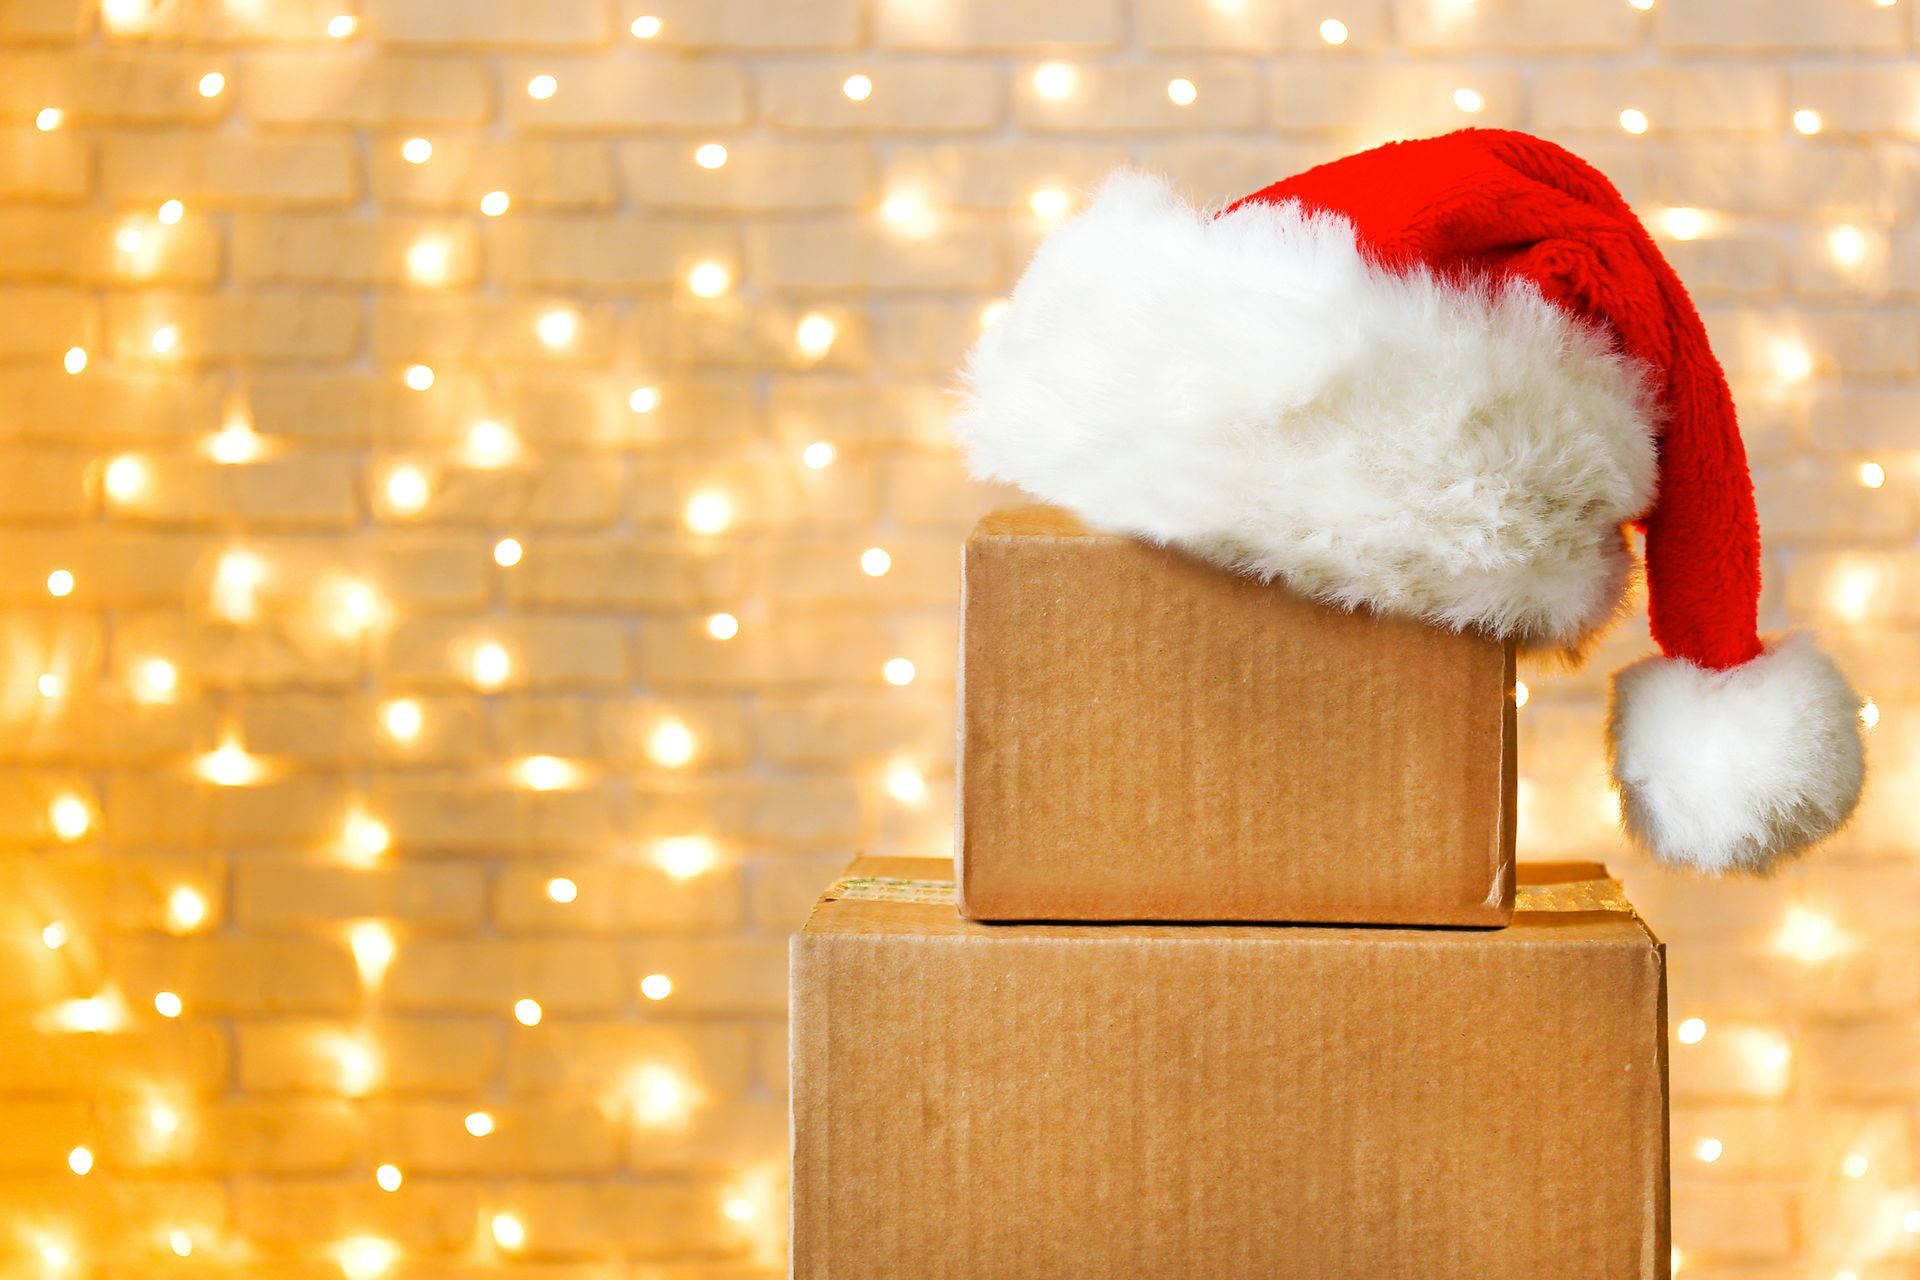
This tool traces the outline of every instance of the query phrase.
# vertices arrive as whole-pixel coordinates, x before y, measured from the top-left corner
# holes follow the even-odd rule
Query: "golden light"
[[[501,217],[510,207],[511,201],[506,191],[494,190],[487,193],[482,197],[479,207],[484,215],[490,217]]]
[[[232,549],[223,554],[216,567],[211,590],[213,607],[218,614],[230,621],[242,622],[252,620],[258,611],[258,592],[268,577],[267,565],[257,554],[243,549]]]
[[[1483,96],[1474,89],[1463,87],[1455,90],[1453,97],[1455,107],[1464,113],[1473,114],[1480,112],[1485,105]]]
[[[1704,1163],[1714,1163],[1720,1158],[1724,1151],[1724,1145],[1721,1140],[1711,1137],[1707,1137],[1699,1140],[1695,1145],[1693,1151],[1695,1158]]]
[[[382,1190],[390,1193],[398,1191],[404,1181],[402,1171],[393,1163],[379,1165],[375,1172],[376,1185]]]
[[[922,206],[918,197],[910,193],[898,193],[886,198],[881,207],[882,215],[889,221],[899,224],[905,224],[914,220],[922,212]]]
[[[580,318],[577,312],[567,308],[554,308],[541,314],[536,321],[536,333],[541,343],[550,349],[558,349],[572,345],[577,340],[580,324]]]
[[[331,627],[337,634],[349,638],[363,634],[381,620],[385,612],[384,604],[378,592],[367,583],[350,579],[330,582],[324,591],[331,614]]]
[[[1644,111],[1636,108],[1626,108],[1619,113],[1618,122],[1623,131],[1631,135],[1644,135],[1650,127],[1650,120]]]
[[[1819,133],[1823,127],[1823,120],[1819,112],[1811,109],[1799,109],[1794,112],[1792,119],[1795,130],[1804,136],[1811,136]]]
[[[1858,715],[1863,727],[1869,730],[1876,728],[1881,719],[1881,710],[1875,700],[1869,698],[1862,703]]]
[[[1774,941],[1775,950],[1807,963],[1819,963],[1833,959],[1848,949],[1847,939],[1830,917],[1801,906],[1791,906]]]
[[[838,335],[838,327],[831,318],[821,313],[815,312],[803,316],[797,324],[795,331],[795,344],[801,355],[810,360],[820,360],[830,351]]]
[[[179,339],[179,330],[177,325],[169,324],[156,329],[150,337],[150,346],[155,353],[163,355],[172,353],[177,348]]]
[[[1530,699],[1530,689],[1524,681],[1516,680],[1514,688],[1514,700],[1516,709],[1523,708]]]
[[[730,613],[721,612],[709,616],[706,623],[707,634],[714,639],[723,641],[732,639],[739,634],[740,624],[736,616]]]
[[[1837,570],[1828,582],[1826,593],[1828,608],[1844,620],[1857,623],[1865,620],[1874,609],[1883,585],[1879,571],[1871,564],[1852,564]]]
[[[407,273],[414,282],[434,286],[444,284],[448,279],[451,260],[451,245],[446,238],[439,236],[427,236],[418,240],[408,248],[405,259]]]
[[[673,989],[673,984],[669,976],[663,973],[651,973],[644,976],[640,984],[641,993],[649,1000],[657,1002],[669,998]]]
[[[1056,187],[1043,187],[1033,192],[1029,199],[1029,208],[1038,217],[1051,220],[1063,216],[1071,208],[1071,200],[1066,192]]]
[[[870,547],[862,553],[859,563],[863,572],[872,577],[884,576],[892,567],[891,555],[883,548]]]
[[[389,1273],[398,1257],[398,1249],[391,1241],[373,1236],[356,1236],[343,1241],[336,1250],[336,1259],[346,1280],[378,1280]]]
[[[156,213],[157,220],[164,225],[176,225],[182,220],[184,213],[184,206],[181,200],[174,198],[165,201],[160,205]]]
[[[683,1117],[691,1105],[690,1089],[678,1074],[663,1066],[649,1065],[636,1072],[633,1083],[634,1111],[636,1119],[647,1125],[656,1126],[669,1124]]]
[[[632,35],[636,38],[645,40],[654,38],[660,34],[663,25],[660,18],[649,15],[643,15],[635,19],[629,28]]]
[[[431,367],[423,364],[409,365],[404,374],[405,385],[412,390],[424,392],[432,387],[435,381],[435,373]]]
[[[380,722],[387,735],[398,742],[410,742],[417,739],[422,729],[424,717],[420,704],[415,699],[401,698],[386,702],[380,710]]]
[[[124,226],[115,233],[115,247],[124,254],[132,255],[138,252],[144,241],[143,233],[137,228],[132,226]]]
[[[1832,229],[1827,238],[1828,251],[1837,264],[1849,268],[1857,266],[1865,259],[1867,252],[1867,239],[1865,233],[1856,227],[1844,225]]]
[[[578,784],[581,771],[573,762],[551,755],[533,755],[525,758],[519,763],[517,771],[522,785],[533,791],[546,792],[568,788]]]
[[[115,30],[129,30],[144,24],[150,16],[153,0],[102,0],[102,17],[107,26]]]
[[[37,677],[36,686],[37,690],[41,697],[49,699],[55,699],[64,696],[66,686],[63,677],[53,672],[44,672]]]
[[[218,786],[235,787],[251,785],[261,780],[266,770],[259,760],[244,750],[237,742],[229,741],[215,750],[200,757],[196,764],[196,772],[204,779]]]
[[[43,946],[50,950],[57,950],[65,946],[69,939],[69,930],[65,924],[55,921],[44,926],[41,932],[41,939]]]
[[[499,540],[493,548],[493,559],[496,565],[503,568],[511,568],[521,563],[524,555],[524,548],[520,541],[510,536]]]
[[[1704,1039],[1708,1027],[1703,1019],[1692,1016],[1682,1021],[1676,1030],[1676,1037],[1683,1045],[1691,1045],[1699,1043]]]
[[[50,1271],[63,1271],[71,1265],[72,1259],[71,1249],[64,1243],[50,1241],[41,1243],[39,1251],[42,1262]]]
[[[1078,78],[1075,69],[1064,62],[1048,62],[1036,69],[1032,81],[1035,91],[1044,98],[1057,101],[1066,98],[1074,91]]]
[[[845,97],[854,102],[863,102],[870,98],[874,88],[872,79],[864,74],[854,74],[843,80],[842,91]]]
[[[64,121],[64,113],[60,108],[46,107],[38,111],[35,117],[35,128],[42,132],[50,132],[59,128]]]
[[[710,536],[722,532],[731,525],[733,517],[732,503],[725,494],[714,490],[703,490],[691,495],[684,512],[684,522],[692,532]]]
[[[552,98],[557,91],[557,79],[553,75],[544,73],[533,76],[525,87],[528,96],[536,100],[546,100]]]
[[[722,296],[730,289],[732,281],[731,271],[725,264],[715,261],[705,261],[695,265],[688,274],[687,286],[695,296],[710,299]]]
[[[1776,375],[1784,382],[1793,383],[1803,382],[1812,374],[1814,367],[1813,357],[1804,345],[1794,340],[1782,339],[1773,344],[1772,359]]]
[[[696,741],[690,729],[683,723],[671,719],[660,722],[648,736],[646,747],[649,758],[663,767],[680,768],[691,762],[696,752]]]
[[[178,1018],[183,1011],[183,1001],[179,995],[170,991],[162,991],[155,994],[153,1001],[154,1010],[162,1017],[169,1019]]]
[[[1692,241],[1710,233],[1713,228],[1713,216],[1697,207],[1668,207],[1659,214],[1659,224],[1664,233],[1671,238],[1680,241]]]
[[[546,895],[552,901],[559,904],[571,904],[577,900],[579,891],[575,881],[567,877],[553,877],[548,880],[546,886]]]
[[[198,91],[203,98],[212,98],[221,94],[226,86],[226,78],[221,72],[209,72],[201,77],[198,83]]]
[[[670,879],[680,881],[692,879],[713,868],[717,862],[717,853],[712,841],[700,836],[679,836],[662,839],[655,845],[653,857],[655,862]]]
[[[327,35],[335,39],[347,39],[354,34],[358,26],[357,18],[349,14],[338,14],[330,18],[326,26]]]
[[[77,841],[86,835],[91,828],[92,816],[91,807],[81,796],[72,792],[63,792],[54,798],[49,807],[49,822],[56,836],[62,841],[69,842]]]
[[[981,311],[979,323],[983,331],[990,328],[1002,318],[1008,309],[1009,304],[1004,299],[987,304]]]
[[[734,1195],[725,1199],[722,1205],[722,1213],[728,1220],[738,1223],[750,1222],[756,1215],[757,1207],[750,1198],[740,1195]]]
[[[466,1116],[464,1122],[465,1130],[475,1138],[490,1136],[495,1130],[495,1123],[491,1115],[484,1111],[473,1111]]]
[[[99,1034],[122,1029],[127,1021],[126,1011],[116,996],[106,995],[66,1000],[49,1012],[48,1022],[54,1029],[79,1034]]]
[[[496,642],[484,642],[476,646],[472,654],[470,670],[473,683],[483,689],[496,689],[505,683],[512,671],[511,659],[505,648]]]
[[[330,1051],[339,1069],[339,1091],[347,1096],[356,1097],[366,1095],[378,1080],[380,1066],[379,1058],[368,1044],[359,1039],[341,1036],[333,1039],[330,1045]]]
[[[831,465],[837,455],[836,449],[830,442],[816,441],[806,445],[802,452],[802,463],[810,469],[819,470]]]
[[[389,925],[377,920],[362,920],[350,924],[346,930],[347,942],[362,981],[369,985],[376,985],[382,981],[397,952],[397,944]]]
[[[660,392],[656,387],[642,386],[634,389],[627,400],[630,410],[638,414],[648,414],[658,408],[661,400]]]
[[[1857,473],[1859,483],[1862,487],[1870,489],[1881,489],[1886,481],[1886,472],[1883,465],[1873,460],[1860,464]]]
[[[191,1256],[194,1247],[192,1238],[190,1233],[183,1229],[173,1229],[168,1236],[169,1249],[176,1257],[185,1258]]]
[[[523,998],[516,1001],[513,1007],[513,1014],[517,1022],[524,1026],[531,1027],[538,1025],[543,1018],[543,1010],[538,1001],[530,998]]]
[[[1323,42],[1331,46],[1345,45],[1351,35],[1347,24],[1338,19],[1330,18],[1323,21],[1319,27],[1319,35]]]
[[[94,1156],[90,1149],[84,1146],[77,1146],[68,1153],[67,1162],[69,1168],[77,1176],[85,1176],[90,1173],[94,1165]]]
[[[892,658],[883,665],[883,677],[891,685],[903,687],[912,683],[917,674],[915,664],[906,658]]]
[[[728,150],[724,145],[716,143],[707,143],[698,147],[694,154],[695,163],[701,168],[709,170],[718,170],[726,164],[729,156]]]
[[[419,467],[409,464],[394,468],[388,475],[385,485],[385,494],[388,506],[394,511],[404,513],[414,513],[423,509],[429,500],[430,486],[427,477]]]
[[[482,468],[496,468],[513,460],[519,452],[518,439],[513,431],[498,421],[487,419],[477,422],[468,430],[463,457],[471,465]]]
[[[82,347],[74,346],[67,349],[63,357],[63,367],[69,375],[79,375],[87,366],[89,357],[87,351]]]
[[[1627,0],[1630,6],[1642,12],[1650,11],[1654,8],[1655,0]]]
[[[379,858],[390,850],[392,841],[391,832],[387,825],[371,815],[361,811],[355,811],[349,815],[346,825],[345,838],[348,847],[360,860],[369,861]]]
[[[491,1218],[490,1228],[492,1237],[497,1245],[504,1250],[517,1251],[525,1246],[527,1235],[526,1228],[519,1218],[509,1213],[498,1213]]]
[[[1197,86],[1189,79],[1183,77],[1171,80],[1166,87],[1167,98],[1176,106],[1184,107],[1192,105],[1197,99]]]
[[[49,595],[56,598],[65,598],[71,595],[75,587],[75,578],[71,570],[57,569],[50,572],[46,580],[46,589]]]
[[[901,803],[911,806],[917,806],[927,798],[927,787],[924,777],[916,766],[906,761],[895,761],[886,772],[884,782],[887,793]]]
[[[1850,1179],[1860,1179],[1865,1177],[1869,1170],[1870,1164],[1868,1157],[1860,1153],[1850,1153],[1842,1160],[1841,1171],[1844,1176]]]
[[[190,886],[183,885],[174,887],[169,893],[166,906],[166,922],[169,930],[177,934],[194,932],[205,925],[210,915],[210,908],[206,898],[200,891]]]
[[[402,144],[401,152],[403,159],[412,164],[418,165],[425,164],[433,155],[433,144],[425,137],[412,137]]]

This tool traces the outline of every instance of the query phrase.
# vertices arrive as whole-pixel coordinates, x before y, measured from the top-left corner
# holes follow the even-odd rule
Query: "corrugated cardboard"
[[[1526,867],[1513,927],[1495,931],[1218,925],[993,925],[961,920],[939,892],[857,884],[853,890],[929,901],[823,900],[792,945],[793,1275],[800,1280],[1650,1280],[1669,1273],[1664,950],[1594,866]],[[865,859],[850,874],[918,879],[945,869],[924,859]]]
[[[967,543],[964,567],[958,860],[963,914],[987,920],[1222,920],[1499,926],[1511,915],[1515,788],[1512,646],[1400,619],[1342,611],[1123,536],[1092,531],[1058,509],[1027,508],[987,516]]]

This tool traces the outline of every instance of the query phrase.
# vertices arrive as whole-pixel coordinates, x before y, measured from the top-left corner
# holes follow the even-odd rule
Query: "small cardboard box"
[[[1121,535],[1093,531],[1056,508],[1024,508],[987,516],[966,543],[963,582],[957,851],[963,915],[984,920],[1209,920],[1498,926],[1511,916],[1515,812],[1513,646],[1408,620],[1344,611]]]
[[[1659,1280],[1669,1273],[1664,952],[1599,866],[1526,867],[1513,926],[1495,931],[1226,925],[995,925],[961,920],[926,859],[863,859],[820,903],[790,949],[794,1280],[1321,1280]]]

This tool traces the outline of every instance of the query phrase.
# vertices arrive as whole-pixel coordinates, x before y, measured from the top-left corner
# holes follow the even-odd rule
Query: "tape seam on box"
[[[1515,897],[1515,912],[1592,912],[1629,913],[1633,910],[1618,879],[1607,878],[1536,885],[1518,885]],[[822,900],[870,901],[953,906],[956,900],[956,884],[953,880],[866,876],[843,877],[825,892]]]

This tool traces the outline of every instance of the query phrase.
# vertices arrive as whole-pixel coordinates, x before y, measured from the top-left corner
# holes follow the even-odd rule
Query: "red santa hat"
[[[1348,607],[1368,607],[1574,652],[1617,612],[1633,567],[1622,526],[1643,528],[1652,635],[1663,652],[1616,675],[1608,751],[1627,829],[1662,860],[1709,870],[1762,869],[1836,831],[1854,811],[1864,776],[1857,696],[1837,668],[1803,635],[1763,641],[1757,630],[1760,543],[1750,478],[1728,386],[1686,291],[1643,227],[1602,174],[1560,147],[1517,132],[1470,130],[1428,140],[1391,144],[1283,180],[1212,215],[1185,206],[1161,181],[1128,172],[1111,178],[1091,207],[1041,245],[1005,312],[971,354],[957,433],[978,476],[1014,484],[1099,524],[1165,543]]]

